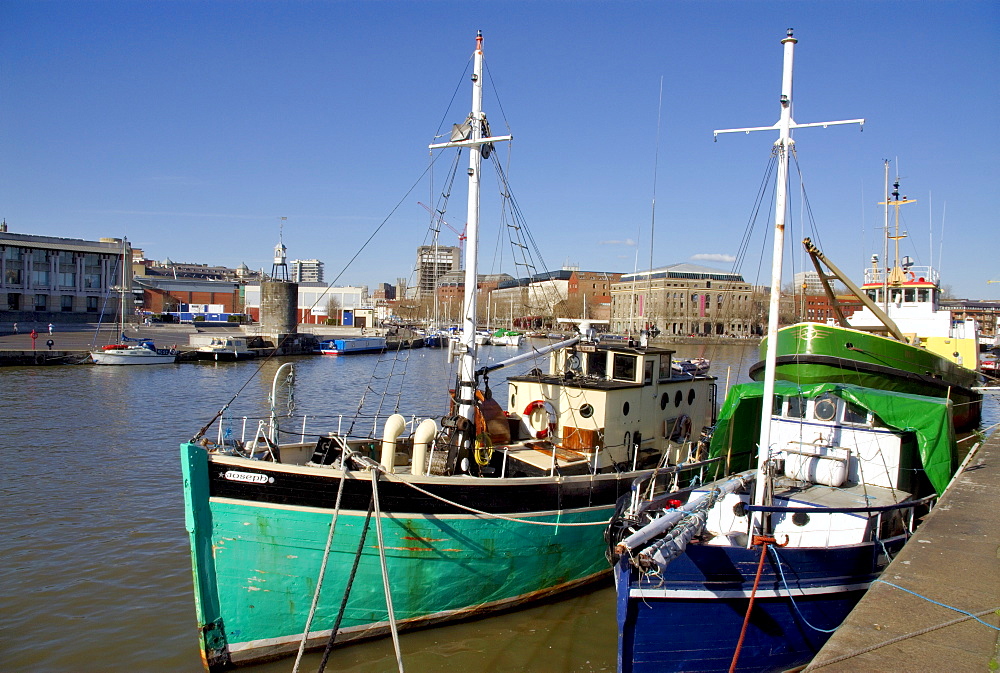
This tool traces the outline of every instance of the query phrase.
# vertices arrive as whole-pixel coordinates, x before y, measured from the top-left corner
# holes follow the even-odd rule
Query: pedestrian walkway
[[[898,673],[902,671],[998,671],[1000,635],[1000,505],[1000,432],[993,432],[909,541],[805,671],[821,673],[848,672]]]

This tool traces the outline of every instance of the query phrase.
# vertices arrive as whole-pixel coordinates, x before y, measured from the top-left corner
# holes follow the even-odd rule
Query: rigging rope
[[[381,519],[380,505],[377,485],[379,474],[373,474],[371,479],[372,489],[372,501],[374,505],[374,512],[382,577],[388,617],[399,673],[403,673],[403,665],[396,621],[392,600],[386,560]]]
[[[328,641],[324,650],[318,669],[318,673],[324,672],[345,612],[353,583],[355,579],[374,508],[374,496],[369,505],[364,525],[361,532],[355,556],[338,613]]]
[[[340,480],[332,519],[316,584],[314,595],[294,664],[292,673],[298,673],[299,668],[318,603],[322,587],[339,514],[344,486],[349,469],[346,464],[349,453],[345,453],[342,462],[344,473]]]

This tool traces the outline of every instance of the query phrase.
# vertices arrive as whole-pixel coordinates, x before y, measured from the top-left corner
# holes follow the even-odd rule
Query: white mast
[[[799,128],[858,123],[863,125],[864,119],[798,124],[791,118],[794,45],[798,42],[792,35],[792,29],[788,29],[786,36],[782,41],[784,52],[780,118],[774,126],[716,130],[714,134],[766,130],[779,130],[779,139],[775,142],[773,151],[778,155],[775,210],[776,214],[773,247],[772,271],[765,364],[765,373],[758,457],[758,475],[755,488],[754,503],[765,504],[766,483],[764,468],[770,454],[770,421],[773,410],[773,402],[779,309],[782,276],[789,154],[794,148],[794,142],[791,137],[791,129]],[[760,512],[754,512],[754,529],[765,533],[764,520]]]
[[[483,146],[491,143],[510,140],[512,136],[482,137],[486,126],[486,117],[482,110],[483,36],[479,30],[476,40],[476,49],[474,54],[472,110],[465,125],[455,125],[450,142],[430,145],[430,149],[454,147],[470,147],[467,229],[465,252],[465,287],[462,340],[456,349],[460,356],[459,374],[461,387],[457,393],[459,404],[458,414],[471,422],[474,418],[475,367],[476,363],[475,326],[477,305],[479,201],[480,187],[480,170]]]

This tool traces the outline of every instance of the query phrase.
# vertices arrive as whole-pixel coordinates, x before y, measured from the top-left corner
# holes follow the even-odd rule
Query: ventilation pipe
[[[411,470],[411,474],[417,476],[421,476],[425,474],[425,466],[427,451],[428,447],[438,433],[438,428],[434,419],[428,418],[421,422],[413,436],[413,453]]]
[[[380,462],[386,472],[393,473],[394,469],[397,440],[402,433],[406,426],[405,418],[399,414],[394,414],[387,419],[384,428]]]

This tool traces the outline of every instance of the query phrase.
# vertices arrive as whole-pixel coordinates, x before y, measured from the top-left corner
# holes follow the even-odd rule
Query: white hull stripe
[[[749,598],[752,590],[720,590],[698,589],[630,589],[629,598],[648,599],[662,599],[666,600],[675,599],[713,600],[723,598]],[[839,593],[862,590],[867,590],[870,585],[869,581],[855,584],[815,587],[800,589],[794,589],[790,592],[782,590],[772,590],[758,589],[755,595],[759,598],[783,598],[789,596],[808,596]]]

